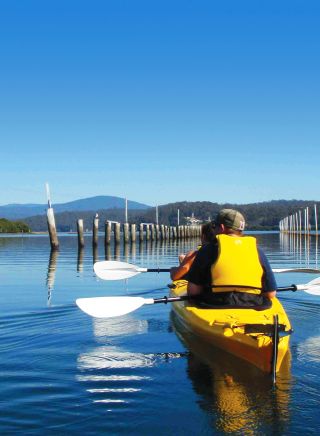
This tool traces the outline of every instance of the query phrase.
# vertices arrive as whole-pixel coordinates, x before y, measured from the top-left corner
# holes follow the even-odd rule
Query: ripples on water
[[[0,427],[1,434],[144,434],[278,434],[317,433],[318,423],[320,348],[320,299],[303,293],[283,293],[280,297],[292,322],[294,333],[291,340],[291,353],[280,372],[276,388],[272,388],[269,377],[251,366],[205,344],[183,331],[170,314],[170,305],[146,306],[127,316],[110,319],[93,319],[80,312],[74,304],[75,298],[108,295],[146,295],[160,297],[167,293],[168,274],[142,274],[126,282],[104,282],[96,278],[92,269],[93,262],[105,258],[122,260],[148,267],[168,267],[177,263],[177,254],[195,247],[197,240],[184,243],[148,244],[116,248],[112,246],[105,254],[101,237],[98,250],[93,252],[88,237],[84,251],[77,253],[76,238],[71,236],[60,237],[60,253],[50,253],[47,236],[30,237],[0,237],[0,301],[2,310],[0,315],[1,349],[0,359],[1,375],[1,404]],[[268,255],[274,267],[318,266],[318,248],[315,238],[307,242],[281,238],[276,234],[259,234],[258,239]],[[300,273],[277,275],[278,284],[305,283],[316,277]]]

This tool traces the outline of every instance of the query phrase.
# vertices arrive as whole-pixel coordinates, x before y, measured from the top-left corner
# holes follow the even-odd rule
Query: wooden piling
[[[149,241],[150,239],[150,231],[149,224],[146,224],[146,240]]]
[[[177,239],[177,228],[175,225],[172,229],[173,233],[173,239]]]
[[[132,224],[131,227],[131,242],[134,243],[136,242],[136,224]]]
[[[79,219],[77,220],[77,224],[78,242],[78,247],[80,248],[84,247],[84,240],[83,219]]]
[[[115,243],[114,246],[114,259],[116,260],[120,260],[120,245],[119,243]]]
[[[59,247],[59,243],[57,235],[55,220],[53,208],[49,207],[47,210],[47,218],[48,230],[50,239],[51,249],[58,249]]]
[[[98,262],[99,258],[98,253],[98,247],[97,245],[93,245],[92,250],[93,260],[93,264],[97,262]]]
[[[120,243],[120,223],[115,223],[114,226],[114,231],[115,243],[118,244]]]
[[[84,252],[84,248],[79,246],[78,249],[77,267],[77,272],[82,272],[83,270],[83,266]]]
[[[97,215],[97,213],[93,220],[93,229],[92,240],[92,244],[94,247],[98,245],[98,233],[99,223],[99,219]]]
[[[109,245],[111,241],[111,222],[107,221],[105,223],[105,246]]]
[[[129,241],[129,225],[128,223],[124,223],[123,226],[123,240],[126,245]]]
[[[152,224],[150,225],[151,229],[151,240],[154,241],[156,239],[155,228],[154,224]]]
[[[140,223],[139,228],[139,241],[142,242],[143,242],[144,236],[144,227],[142,223]]]
[[[112,260],[111,249],[111,248],[110,244],[106,244],[105,247],[105,260]]]

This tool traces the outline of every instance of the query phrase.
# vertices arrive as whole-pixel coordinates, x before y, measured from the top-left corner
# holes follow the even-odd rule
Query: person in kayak
[[[201,296],[201,301],[207,304],[217,306],[252,307],[271,307],[271,299],[275,296],[277,287],[275,277],[265,254],[257,245],[256,237],[250,236],[244,236],[245,220],[241,212],[231,209],[221,209],[212,225],[215,235],[214,240],[201,248],[195,258],[188,274],[188,296]]]
[[[170,271],[170,276],[172,280],[187,279],[187,275],[196,256],[200,248],[209,243],[212,242],[215,237],[215,229],[211,222],[201,225],[201,244],[197,250],[193,250],[184,255],[183,254],[179,255],[180,265],[176,267],[172,267]]]

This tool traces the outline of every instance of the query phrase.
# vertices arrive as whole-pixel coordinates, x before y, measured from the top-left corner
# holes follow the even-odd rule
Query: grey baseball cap
[[[245,226],[245,219],[243,215],[238,211],[231,209],[222,209],[218,214],[215,220],[216,225],[217,224],[223,224],[227,227],[235,230],[242,231],[244,230]]]

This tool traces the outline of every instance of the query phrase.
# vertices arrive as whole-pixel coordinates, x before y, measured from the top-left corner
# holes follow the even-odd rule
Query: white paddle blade
[[[320,296],[320,277],[317,277],[317,278],[304,285],[297,285],[297,289],[299,290],[303,290],[309,294],[317,296]]]
[[[299,273],[320,273],[320,269],[312,268],[306,268],[300,267],[302,268],[282,268],[284,269],[278,268],[272,269],[273,272],[276,273],[296,272]]]
[[[126,297],[105,297],[83,298],[77,299],[76,302],[77,306],[84,312],[93,317],[100,318],[105,318],[121,316],[129,313],[139,308],[145,304],[153,304],[155,300],[151,299],[147,299],[140,297]]]
[[[125,262],[115,261],[102,261],[94,263],[94,271],[98,277],[104,280],[121,280],[125,279],[130,278],[140,273],[142,269],[138,268],[131,264]]]

